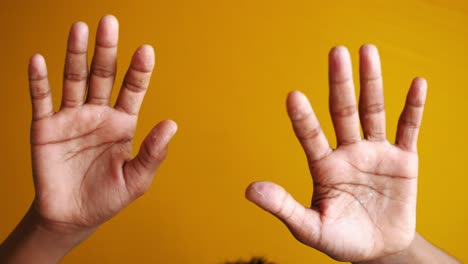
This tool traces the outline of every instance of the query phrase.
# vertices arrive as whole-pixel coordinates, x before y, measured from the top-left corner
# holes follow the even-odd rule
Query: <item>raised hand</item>
[[[132,141],[137,121],[139,109],[148,86],[154,65],[154,52],[152,47],[144,45],[135,52],[121,88],[115,107],[109,107],[111,93],[116,73],[116,60],[118,37],[118,22],[113,16],[106,16],[101,19],[97,32],[95,51],[89,74],[87,64],[88,28],[83,22],[74,23],[70,31],[64,73],[62,102],[59,112],[54,112],[44,58],[37,54],[31,58],[29,67],[30,89],[33,108],[33,118],[31,130],[32,157],[36,194],[32,208],[41,219],[46,228],[62,230],[81,230],[92,229],[109,219],[146,191],[150,184],[157,168],[165,157],[167,144],[176,131],[176,124],[171,121],[164,121],[155,126],[144,141],[137,156],[132,159]]]
[[[9,236],[0,246],[0,262],[13,264],[18,263],[56,263],[69,251],[87,237],[101,224],[109,219],[146,191],[150,184],[156,170],[165,157],[168,143],[178,128],[173,121],[164,121],[155,126],[143,142],[136,157],[132,158],[132,142],[140,107],[149,84],[154,64],[154,52],[151,46],[143,45],[134,54],[126,74],[115,107],[109,107],[116,71],[116,60],[118,37],[118,22],[114,16],[103,16],[97,30],[95,51],[89,74],[87,63],[88,31],[86,24],[79,22],[72,26],[69,36],[64,73],[62,102],[59,112],[54,111],[44,58],[37,54],[31,58],[29,68],[30,91],[32,103],[31,145],[33,173],[36,195],[31,207],[23,219]]]
[[[319,250],[340,261],[369,261],[405,250],[413,240],[415,232],[417,184],[418,168],[417,139],[425,101],[427,85],[424,79],[416,78],[412,83],[407,96],[405,106],[399,120],[395,145],[386,140],[384,104],[380,61],[377,49],[369,44],[360,49],[360,85],[361,93],[358,111],[353,84],[351,60],[348,51],[343,47],[333,48],[329,55],[330,112],[335,130],[338,145],[336,149],[331,148],[307,99],[302,93],[296,91],[289,94],[287,101],[287,108],[295,133],[307,156],[314,187],[311,207],[307,208],[298,203],[281,187],[271,182],[257,182],[250,185],[245,193],[247,198],[285,223],[293,235],[301,242]],[[361,138],[360,127],[365,137]]]

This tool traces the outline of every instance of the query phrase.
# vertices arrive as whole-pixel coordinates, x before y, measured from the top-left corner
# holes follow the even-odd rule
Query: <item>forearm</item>
[[[423,237],[416,233],[415,237],[409,248],[406,250],[396,254],[380,258],[372,261],[355,263],[356,264],[401,264],[405,263],[422,264],[440,263],[449,264],[458,264],[462,263],[442,250],[436,247],[426,240]]]
[[[27,264],[32,263],[39,264],[43,264],[57,263],[72,249],[92,233],[92,230],[84,232],[58,232],[58,230],[51,230],[41,222],[40,218],[34,210],[30,209],[19,224],[4,242],[0,246],[0,263],[17,264]]]

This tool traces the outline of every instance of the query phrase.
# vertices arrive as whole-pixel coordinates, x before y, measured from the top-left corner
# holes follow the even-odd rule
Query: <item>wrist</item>
[[[28,223],[31,227],[34,227],[37,231],[42,233],[48,237],[55,237],[59,239],[62,244],[73,246],[71,245],[76,245],[83,241],[97,229],[97,225],[96,227],[81,226],[72,224],[65,222],[56,221],[49,219],[41,214],[35,205],[35,201],[28,211],[23,220]]]
[[[402,246],[399,250],[388,253],[373,259],[363,261],[355,262],[351,262],[354,264],[399,264],[408,263],[408,261],[407,261],[410,257],[412,253],[412,250],[414,247],[415,240],[417,239],[417,233],[415,232],[412,239],[408,241],[411,241],[406,246],[402,245]]]
[[[81,242],[87,238],[95,229],[82,229],[70,226],[66,224],[50,222],[43,218],[35,209],[33,204],[21,221],[0,248],[0,260],[4,260],[8,263],[56,263],[62,259],[65,255]]]
[[[420,235],[416,232],[412,241],[408,247],[403,250],[396,253],[381,257],[373,260],[361,262],[357,262],[354,264],[404,264],[408,263],[419,264],[436,263],[453,264],[457,264],[462,263],[442,250],[436,247],[426,240]]]
[[[399,252],[383,256],[370,260],[363,261],[357,262],[353,262],[353,264],[398,264],[409,263],[404,261],[404,260],[408,259],[409,253],[409,249],[405,249],[401,251],[399,251]]]

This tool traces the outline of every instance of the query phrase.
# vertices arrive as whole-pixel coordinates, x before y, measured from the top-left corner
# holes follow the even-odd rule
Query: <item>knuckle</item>
[[[31,99],[36,100],[40,100],[48,98],[51,94],[51,93],[50,89],[40,87],[36,87],[32,89],[31,94]]]
[[[65,72],[64,75],[64,79],[68,81],[74,82],[78,82],[87,81],[88,75],[86,71],[82,71],[84,72],[76,72],[78,73],[72,72]]]
[[[334,76],[330,81],[330,83],[331,85],[336,87],[336,88],[340,89],[344,87],[349,87],[353,85],[353,79],[349,76]]]
[[[349,117],[355,114],[356,114],[356,105],[353,104],[353,105],[344,106],[331,111],[331,114],[336,117],[340,117],[342,118]]]
[[[144,153],[143,157],[144,163],[145,163],[147,168],[154,166],[153,164],[158,164],[164,160],[166,156],[167,152],[165,149],[157,148],[150,147],[156,144],[153,142],[149,142],[146,144],[144,144],[143,149]]]
[[[367,115],[372,114],[381,113],[385,111],[385,107],[383,103],[375,103],[373,104],[364,105],[361,107],[361,111],[363,115]]]
[[[313,112],[310,108],[310,107],[299,107],[295,109],[294,108],[291,112],[290,110],[290,117],[292,121],[302,121],[308,119],[313,113]]]
[[[33,70],[30,74],[29,77],[29,81],[32,82],[37,82],[46,80],[48,76],[46,74],[42,74],[38,72]]]
[[[135,175],[134,175],[128,179],[127,179],[126,183],[128,192],[134,197],[136,198],[141,196],[147,191],[149,187],[149,183],[145,182],[146,174],[146,166],[144,162],[141,158],[142,157],[138,157],[136,160],[137,163],[131,168],[134,170]]]
[[[92,102],[94,104],[103,105],[108,104],[109,100],[109,98],[107,97],[102,97],[93,95],[89,97],[89,102]]]
[[[116,49],[117,47],[116,43],[114,41],[105,39],[99,39],[96,44],[96,47],[100,49]]]
[[[420,99],[416,98],[412,100],[408,100],[407,105],[411,107],[420,108],[424,107],[425,104],[423,99]]]
[[[373,76],[369,76],[369,77],[365,79],[360,79],[362,80],[362,84],[368,87],[376,87],[381,85],[382,81],[382,76],[380,74]]]
[[[299,140],[311,140],[315,139],[322,133],[322,129],[320,125],[316,125],[318,126],[308,128],[298,129],[297,136]]]
[[[141,65],[139,64],[132,64],[130,67],[130,69],[136,72],[143,73],[147,73],[151,74],[152,72],[153,66],[151,63],[150,65],[142,63]]]
[[[99,63],[94,63],[91,70],[92,75],[102,78],[113,78],[115,74],[115,67],[111,66],[107,66],[98,64]]]
[[[143,181],[139,180],[137,180],[132,187],[133,191],[132,190],[134,196],[139,197],[143,195],[148,191],[150,184],[147,183]]]
[[[67,97],[63,97],[62,100],[62,105],[66,107],[73,107],[78,106],[82,104],[82,100],[78,99],[79,98]]]
[[[385,132],[375,129],[371,129],[373,130],[369,130],[367,135],[366,136],[366,140],[371,141],[380,141],[386,138],[386,136]]]
[[[140,93],[145,91],[147,86],[147,81],[145,80],[146,79],[133,77],[129,75],[125,78],[125,88],[132,92],[136,93]]]
[[[67,51],[67,56],[73,56],[78,55],[80,57],[85,56],[87,55],[87,51],[86,49],[84,50],[79,49],[75,48],[68,48]]]
[[[418,129],[420,127],[419,123],[411,119],[405,118],[400,118],[399,120],[399,124],[407,128]]]
[[[289,206],[287,205],[292,205],[288,202],[290,198],[288,194],[285,194],[283,199],[281,203],[277,212],[277,215],[282,219],[285,221],[287,221],[292,218],[296,210],[296,205]]]

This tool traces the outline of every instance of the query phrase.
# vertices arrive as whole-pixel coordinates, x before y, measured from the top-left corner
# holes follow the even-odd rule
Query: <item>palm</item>
[[[131,196],[127,191],[122,169],[125,162],[131,159],[131,142],[137,118],[105,106],[86,105],[81,108],[62,111],[50,118],[41,120],[33,123],[32,147],[34,166],[34,173],[37,179],[37,194],[44,194],[56,193],[54,199],[50,201],[46,197],[38,197],[40,202],[45,199],[47,215],[54,220],[64,222],[79,222],[75,224],[90,226],[96,224],[104,219],[108,219],[127,203]]]
[[[371,46],[364,46],[361,50],[361,94],[358,113],[353,87],[351,63],[346,48],[335,48],[330,54],[330,109],[338,145],[334,151],[330,146],[306,97],[298,92],[292,92],[288,98],[288,111],[295,132],[307,156],[314,186],[311,208],[306,208],[299,204],[280,186],[267,182],[253,183],[247,190],[246,197],[284,222],[298,240],[321,251],[338,260],[347,261],[357,261],[368,260],[398,252],[408,246],[414,236],[418,162],[416,150],[417,135],[422,115],[425,93],[425,82],[421,79],[416,79],[409,90],[405,108],[400,118],[397,135],[397,141],[394,146],[387,141],[385,133],[385,118],[380,63],[376,49]],[[365,138],[361,138],[360,125]]]
[[[47,224],[53,227],[57,224],[82,228],[94,228],[110,218],[139,196],[144,193],[150,184],[155,171],[164,158],[168,142],[177,129],[172,121],[161,122],[152,130],[143,143],[137,156],[132,159],[132,141],[137,121],[138,112],[147,89],[154,64],[154,50],[148,46],[142,46],[135,52],[114,108],[109,106],[111,92],[115,76],[118,27],[117,21],[114,17],[106,16],[101,21],[97,32],[95,53],[91,67],[91,73],[88,77],[86,48],[88,40],[86,24],[76,23],[70,32],[64,75],[64,83],[61,109],[54,114],[47,78],[45,62],[41,56],[33,56],[30,65],[30,85],[33,108],[33,120],[31,130],[32,158],[36,192],[34,208]]]
[[[374,142],[362,141],[356,144],[340,147],[327,157],[321,160],[311,164],[311,172],[314,177],[314,193],[311,207],[320,213],[322,224],[322,238],[316,246],[332,255],[340,255],[346,259],[353,259],[355,255],[374,256],[383,250],[394,251],[403,240],[411,239],[411,233],[414,228],[414,214],[416,198],[417,172],[417,155],[402,150],[386,142]]]

